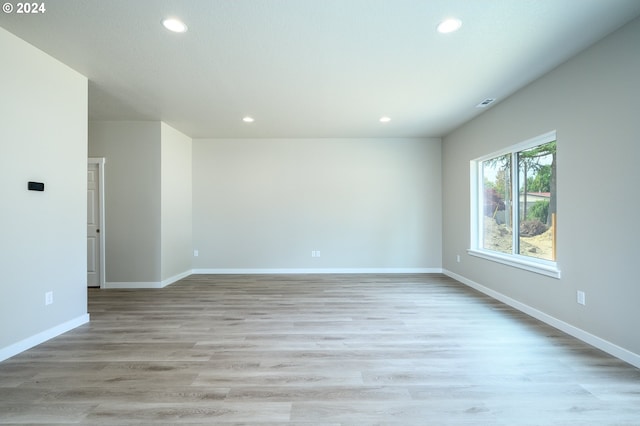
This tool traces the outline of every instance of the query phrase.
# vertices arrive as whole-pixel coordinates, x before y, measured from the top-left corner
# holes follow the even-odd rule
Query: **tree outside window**
[[[478,249],[493,251],[508,255],[515,255],[552,262],[556,260],[556,208],[557,202],[556,179],[556,141],[553,133],[553,140],[524,147],[520,145],[516,149],[478,162],[480,188],[478,188]]]

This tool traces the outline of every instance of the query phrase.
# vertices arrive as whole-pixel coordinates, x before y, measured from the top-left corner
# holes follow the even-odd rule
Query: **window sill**
[[[467,251],[469,255],[493,261],[521,269],[559,279],[561,278],[561,271],[559,270],[554,262],[542,263],[543,262],[530,261],[518,256],[512,255],[508,255],[476,249],[468,249]]]

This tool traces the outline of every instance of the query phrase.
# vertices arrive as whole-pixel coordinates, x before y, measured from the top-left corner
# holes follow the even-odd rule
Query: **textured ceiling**
[[[0,13],[0,26],[46,52],[89,78],[89,113],[93,120],[161,120],[192,137],[440,137],[483,111],[474,107],[485,98],[503,99],[640,14],[640,0],[204,0],[48,0],[44,14],[26,15]],[[451,15],[463,20],[462,30],[445,36],[434,31],[440,20]],[[168,33],[159,22],[168,15],[182,18],[190,29],[184,34]],[[244,115],[252,115],[256,121],[248,125],[241,120]],[[383,125],[378,120],[384,114],[393,120]]]

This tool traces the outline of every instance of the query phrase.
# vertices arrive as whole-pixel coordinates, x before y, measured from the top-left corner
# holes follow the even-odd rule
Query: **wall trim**
[[[27,338],[16,343],[0,349],[0,362],[12,357],[60,335],[89,322],[91,316],[87,313],[49,329]]]
[[[146,282],[106,282],[104,288],[107,289],[159,289],[165,287],[191,275],[193,272],[192,270],[188,270],[181,273],[168,278],[162,281]]]
[[[640,368],[640,354],[637,354],[570,324],[523,303],[509,297],[501,293],[491,289],[462,276],[445,269],[443,269],[443,274],[483,293],[520,311],[549,325],[601,350],[634,366]]]
[[[193,272],[192,270],[188,270],[181,273],[168,278],[164,280],[160,283],[161,287],[165,287],[178,281],[191,275]]]
[[[437,273],[442,273],[442,268],[245,268],[204,268],[191,270],[193,274],[376,274],[380,273],[397,274],[414,274]]]
[[[395,274],[426,274],[443,273],[442,268],[245,268],[200,268],[189,270],[159,282],[106,282],[104,288],[107,289],[159,289],[165,287],[189,276],[193,274],[233,275],[278,274],[376,274],[380,273]]]
[[[162,282],[106,282],[104,288],[107,289],[157,289],[162,288]]]

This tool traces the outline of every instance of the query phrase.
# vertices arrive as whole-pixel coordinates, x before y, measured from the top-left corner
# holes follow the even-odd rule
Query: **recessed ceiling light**
[[[454,18],[450,18],[442,21],[437,27],[437,31],[444,34],[451,33],[457,31],[462,25],[461,20]]]
[[[379,119],[379,121],[382,123],[387,123],[391,121],[391,118],[387,116],[384,116]]]
[[[249,116],[246,116],[241,120],[247,123],[251,123],[255,121],[254,118],[253,118]]]
[[[178,19],[174,18],[167,18],[162,21],[162,25],[167,29],[170,31],[178,33],[183,33],[187,31],[187,26],[183,22]]]

